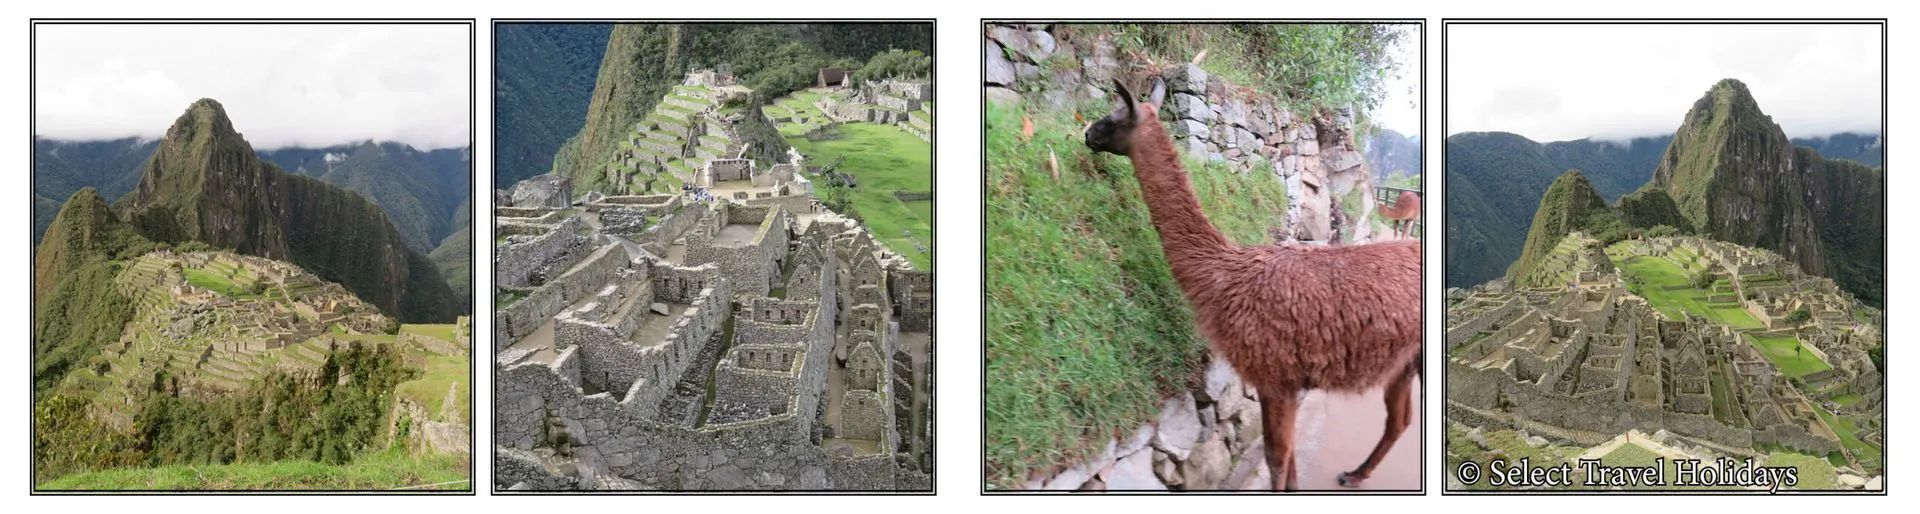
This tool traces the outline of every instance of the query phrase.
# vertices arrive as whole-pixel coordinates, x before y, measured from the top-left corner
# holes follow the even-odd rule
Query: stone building
[[[1696,443],[1751,453],[1770,444],[1820,456],[1843,450],[1838,434],[1817,412],[1839,395],[1859,394],[1866,409],[1874,409],[1882,395],[1879,375],[1857,360],[1879,341],[1838,340],[1822,328],[1741,328],[1689,314],[1676,319],[1636,294],[1586,235],[1572,234],[1573,246],[1594,246],[1595,251],[1564,247],[1552,254],[1560,260],[1546,276],[1565,277],[1563,281],[1536,279],[1534,287],[1519,291],[1478,287],[1461,296],[1447,309],[1448,418],[1459,424],[1547,430],[1576,444],[1591,445],[1631,429],[1651,433],[1663,430]],[[1706,298],[1707,306],[1769,312],[1782,300],[1773,293],[1748,293],[1770,287],[1783,272],[1770,252],[1693,238],[1664,238],[1627,242],[1607,250],[1628,257],[1662,258],[1696,269],[1733,269]],[[1760,350],[1759,339],[1797,338],[1812,356],[1834,366],[1830,369],[1790,376]],[[1843,300],[1815,289],[1792,292],[1797,304],[1848,305]],[[1860,410],[1839,410],[1876,419],[1878,414]]]
[[[917,271],[878,244],[864,226],[818,207],[808,192],[787,192],[807,201],[798,213],[781,203],[757,204],[797,181],[784,177],[761,185],[750,173],[737,185],[747,198],[695,202],[684,196],[608,196],[563,211],[519,208],[497,212],[505,239],[497,248],[500,292],[514,299],[496,312],[496,481],[502,489],[843,490],[927,489],[925,445],[902,446],[901,417],[922,381],[899,373],[901,331],[925,332],[931,324],[931,273]]]

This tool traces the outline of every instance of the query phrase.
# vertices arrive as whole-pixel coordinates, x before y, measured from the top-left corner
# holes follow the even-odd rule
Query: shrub
[[[1790,324],[1798,324],[1803,323],[1811,319],[1811,313],[1804,305],[1792,311],[1785,317],[1785,321]]]

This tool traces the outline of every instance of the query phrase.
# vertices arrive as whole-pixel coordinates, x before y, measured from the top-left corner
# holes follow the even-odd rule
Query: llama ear
[[[1156,75],[1152,80],[1151,90],[1148,102],[1156,106],[1162,105],[1166,95],[1166,84],[1164,79]]]
[[[1116,108],[1111,117],[1116,121],[1127,120],[1132,120],[1136,107],[1137,100],[1134,94],[1116,77],[1113,81],[1116,88],[1117,95],[1122,99],[1123,103],[1122,107]]]

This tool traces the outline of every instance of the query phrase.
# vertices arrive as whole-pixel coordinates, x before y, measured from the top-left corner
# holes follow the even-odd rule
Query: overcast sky
[[[1391,50],[1393,60],[1399,68],[1387,81],[1387,99],[1371,113],[1372,119],[1383,127],[1394,130],[1408,136],[1418,136],[1421,132],[1420,107],[1419,103],[1420,87],[1420,32],[1415,25],[1404,25],[1404,34]]]
[[[1744,81],[1760,106],[1791,137],[1817,137],[1842,132],[1879,133],[1881,125],[1881,56],[1880,27],[1873,25],[1453,25],[1447,35],[1447,132],[1506,131],[1544,142],[1592,137],[1611,140],[1673,133],[1693,103],[1721,78],[1733,78]]]
[[[423,149],[469,146],[471,89],[468,27],[459,25],[50,25],[36,25],[35,98],[37,136],[60,139],[158,138],[193,101],[206,96],[222,102],[235,127],[257,149],[324,146],[370,140],[397,141]]]

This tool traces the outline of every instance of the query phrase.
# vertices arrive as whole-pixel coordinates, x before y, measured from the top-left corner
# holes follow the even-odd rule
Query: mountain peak
[[[166,133],[166,140],[172,142],[182,142],[194,140],[202,136],[210,136],[221,139],[239,138],[223,106],[216,100],[209,98],[202,98],[192,103],[176,120]]]
[[[1544,260],[1567,234],[1577,231],[1584,232],[1600,240],[1603,244],[1610,243],[1625,235],[1626,228],[1619,216],[1599,194],[1590,181],[1578,169],[1569,169],[1557,177],[1544,193],[1536,210],[1520,258],[1509,267],[1508,276],[1518,282],[1526,282],[1532,277],[1534,268]]]
[[[1719,80],[1710,91],[1711,94],[1720,95],[1733,95],[1736,97],[1749,97],[1751,96],[1746,85],[1741,80],[1730,78]]]
[[[1728,129],[1753,129],[1764,130],[1769,128],[1778,131],[1771,118],[1762,111],[1746,85],[1737,79],[1728,78],[1718,81],[1691,108],[1682,127],[1683,131],[1691,127],[1705,128],[1710,126]]]

